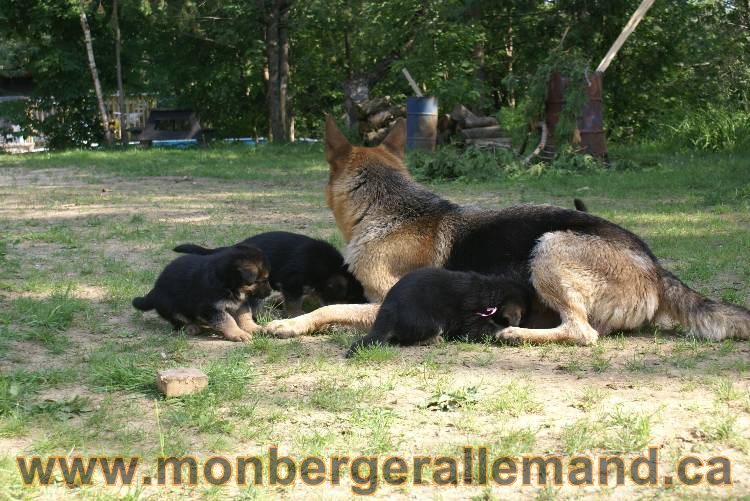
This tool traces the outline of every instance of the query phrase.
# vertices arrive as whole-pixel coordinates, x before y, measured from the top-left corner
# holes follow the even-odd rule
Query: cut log
[[[393,116],[390,109],[385,109],[387,110],[380,111],[367,117],[367,121],[368,125],[373,128],[378,129],[382,127],[386,122],[393,118]]]
[[[374,98],[363,102],[358,105],[362,112],[367,117],[385,109],[389,108],[392,104],[389,95],[384,97]]]
[[[405,117],[406,115],[406,107],[402,105],[392,105],[388,110],[393,116],[397,118],[400,117]]]
[[[437,127],[438,131],[449,131],[455,128],[455,123],[452,119],[450,115],[446,114],[438,115],[438,120]]]
[[[502,137],[502,130],[500,126],[494,124],[494,126],[474,128],[468,129],[465,128],[461,130],[461,134],[468,139],[491,138],[497,138]]]
[[[456,105],[450,115],[453,120],[458,123],[463,124],[468,117],[473,117],[477,116],[472,113],[472,112],[462,105]]]
[[[385,137],[390,129],[390,127],[384,127],[374,131],[367,132],[365,135],[365,139],[367,143],[371,145],[374,144],[379,144]]]
[[[467,139],[465,144],[473,145],[481,147],[500,147],[510,149],[512,148],[511,138],[479,138],[477,139]]]
[[[474,116],[470,116],[465,119],[464,128],[469,129],[481,127],[486,127],[500,125],[497,119],[493,117]]]

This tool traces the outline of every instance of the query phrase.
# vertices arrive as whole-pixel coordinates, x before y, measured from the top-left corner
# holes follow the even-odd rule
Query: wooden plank
[[[631,35],[645,15],[647,11],[651,8],[655,0],[643,0],[638,8],[631,17],[630,19],[597,68],[596,71],[603,73],[607,68],[629,36]]]
[[[495,126],[499,124],[496,118],[492,117],[484,116],[483,117],[477,116],[468,116],[465,121],[464,128],[469,129],[480,127]]]
[[[501,147],[510,149],[512,147],[512,143],[510,138],[481,138],[477,139],[466,139],[465,143],[468,144],[483,147]]]
[[[481,138],[498,138],[502,137],[503,132],[500,126],[495,125],[493,126],[483,127],[468,129],[462,129],[461,131],[462,135],[466,138],[476,139]]]
[[[423,97],[423,95],[421,91],[412,77],[406,68],[402,68],[402,71],[412,89],[417,97]]]

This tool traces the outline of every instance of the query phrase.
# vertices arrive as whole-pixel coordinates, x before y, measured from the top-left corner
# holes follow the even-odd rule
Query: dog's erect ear
[[[339,129],[333,116],[327,114],[325,130],[325,146],[326,158],[329,163],[338,158],[348,153],[352,146]]]
[[[399,119],[393,126],[386,138],[382,141],[381,145],[387,149],[393,154],[402,159],[404,158],[404,154],[406,139],[406,125],[404,119]]]

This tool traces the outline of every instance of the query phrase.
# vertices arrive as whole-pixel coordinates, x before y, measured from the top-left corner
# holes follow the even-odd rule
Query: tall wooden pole
[[[620,49],[627,39],[633,32],[655,1],[656,0],[643,0],[638,8],[631,17],[630,19],[595,71],[603,73],[608,67]]]
[[[104,102],[99,78],[93,51],[93,45],[90,30],[85,11],[83,0],[79,2],[80,12],[80,19],[82,28],[84,33],[85,43],[87,51],[89,66],[93,81],[101,119],[105,134],[105,138],[108,145],[112,145],[112,135],[109,129],[109,121],[107,111]]]

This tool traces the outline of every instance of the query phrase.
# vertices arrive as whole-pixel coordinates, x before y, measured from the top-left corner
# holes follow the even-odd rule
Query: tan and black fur
[[[327,306],[293,319],[272,322],[266,329],[282,337],[304,334],[334,323],[369,328],[386,293],[403,275],[419,267],[430,266],[483,273],[510,267],[523,272],[535,293],[534,313],[519,327],[507,327],[498,333],[499,338],[537,342],[569,342],[588,345],[610,331],[634,329],[649,323],[669,326],[679,322],[691,334],[707,339],[750,338],[750,312],[744,308],[703,298],[662,267],[643,240],[620,226],[586,212],[545,205],[519,205],[492,211],[458,206],[427,190],[412,179],[402,159],[405,139],[404,123],[397,124],[381,145],[371,148],[351,146],[329,117],[326,126],[326,156],[331,168],[326,193],[328,204],[347,243],[345,257],[351,271],[363,285],[366,297],[375,304]]]
[[[227,339],[233,341],[249,341],[254,333],[261,328],[253,321],[253,309],[272,291],[268,282],[269,270],[268,262],[258,247],[238,245],[223,249],[208,255],[187,255],[179,257],[167,265],[157,279],[154,286],[146,296],[133,298],[132,305],[142,311],[156,310],[160,316],[171,323],[175,329],[184,328],[191,334],[196,334],[203,329],[211,329],[219,332]]]

